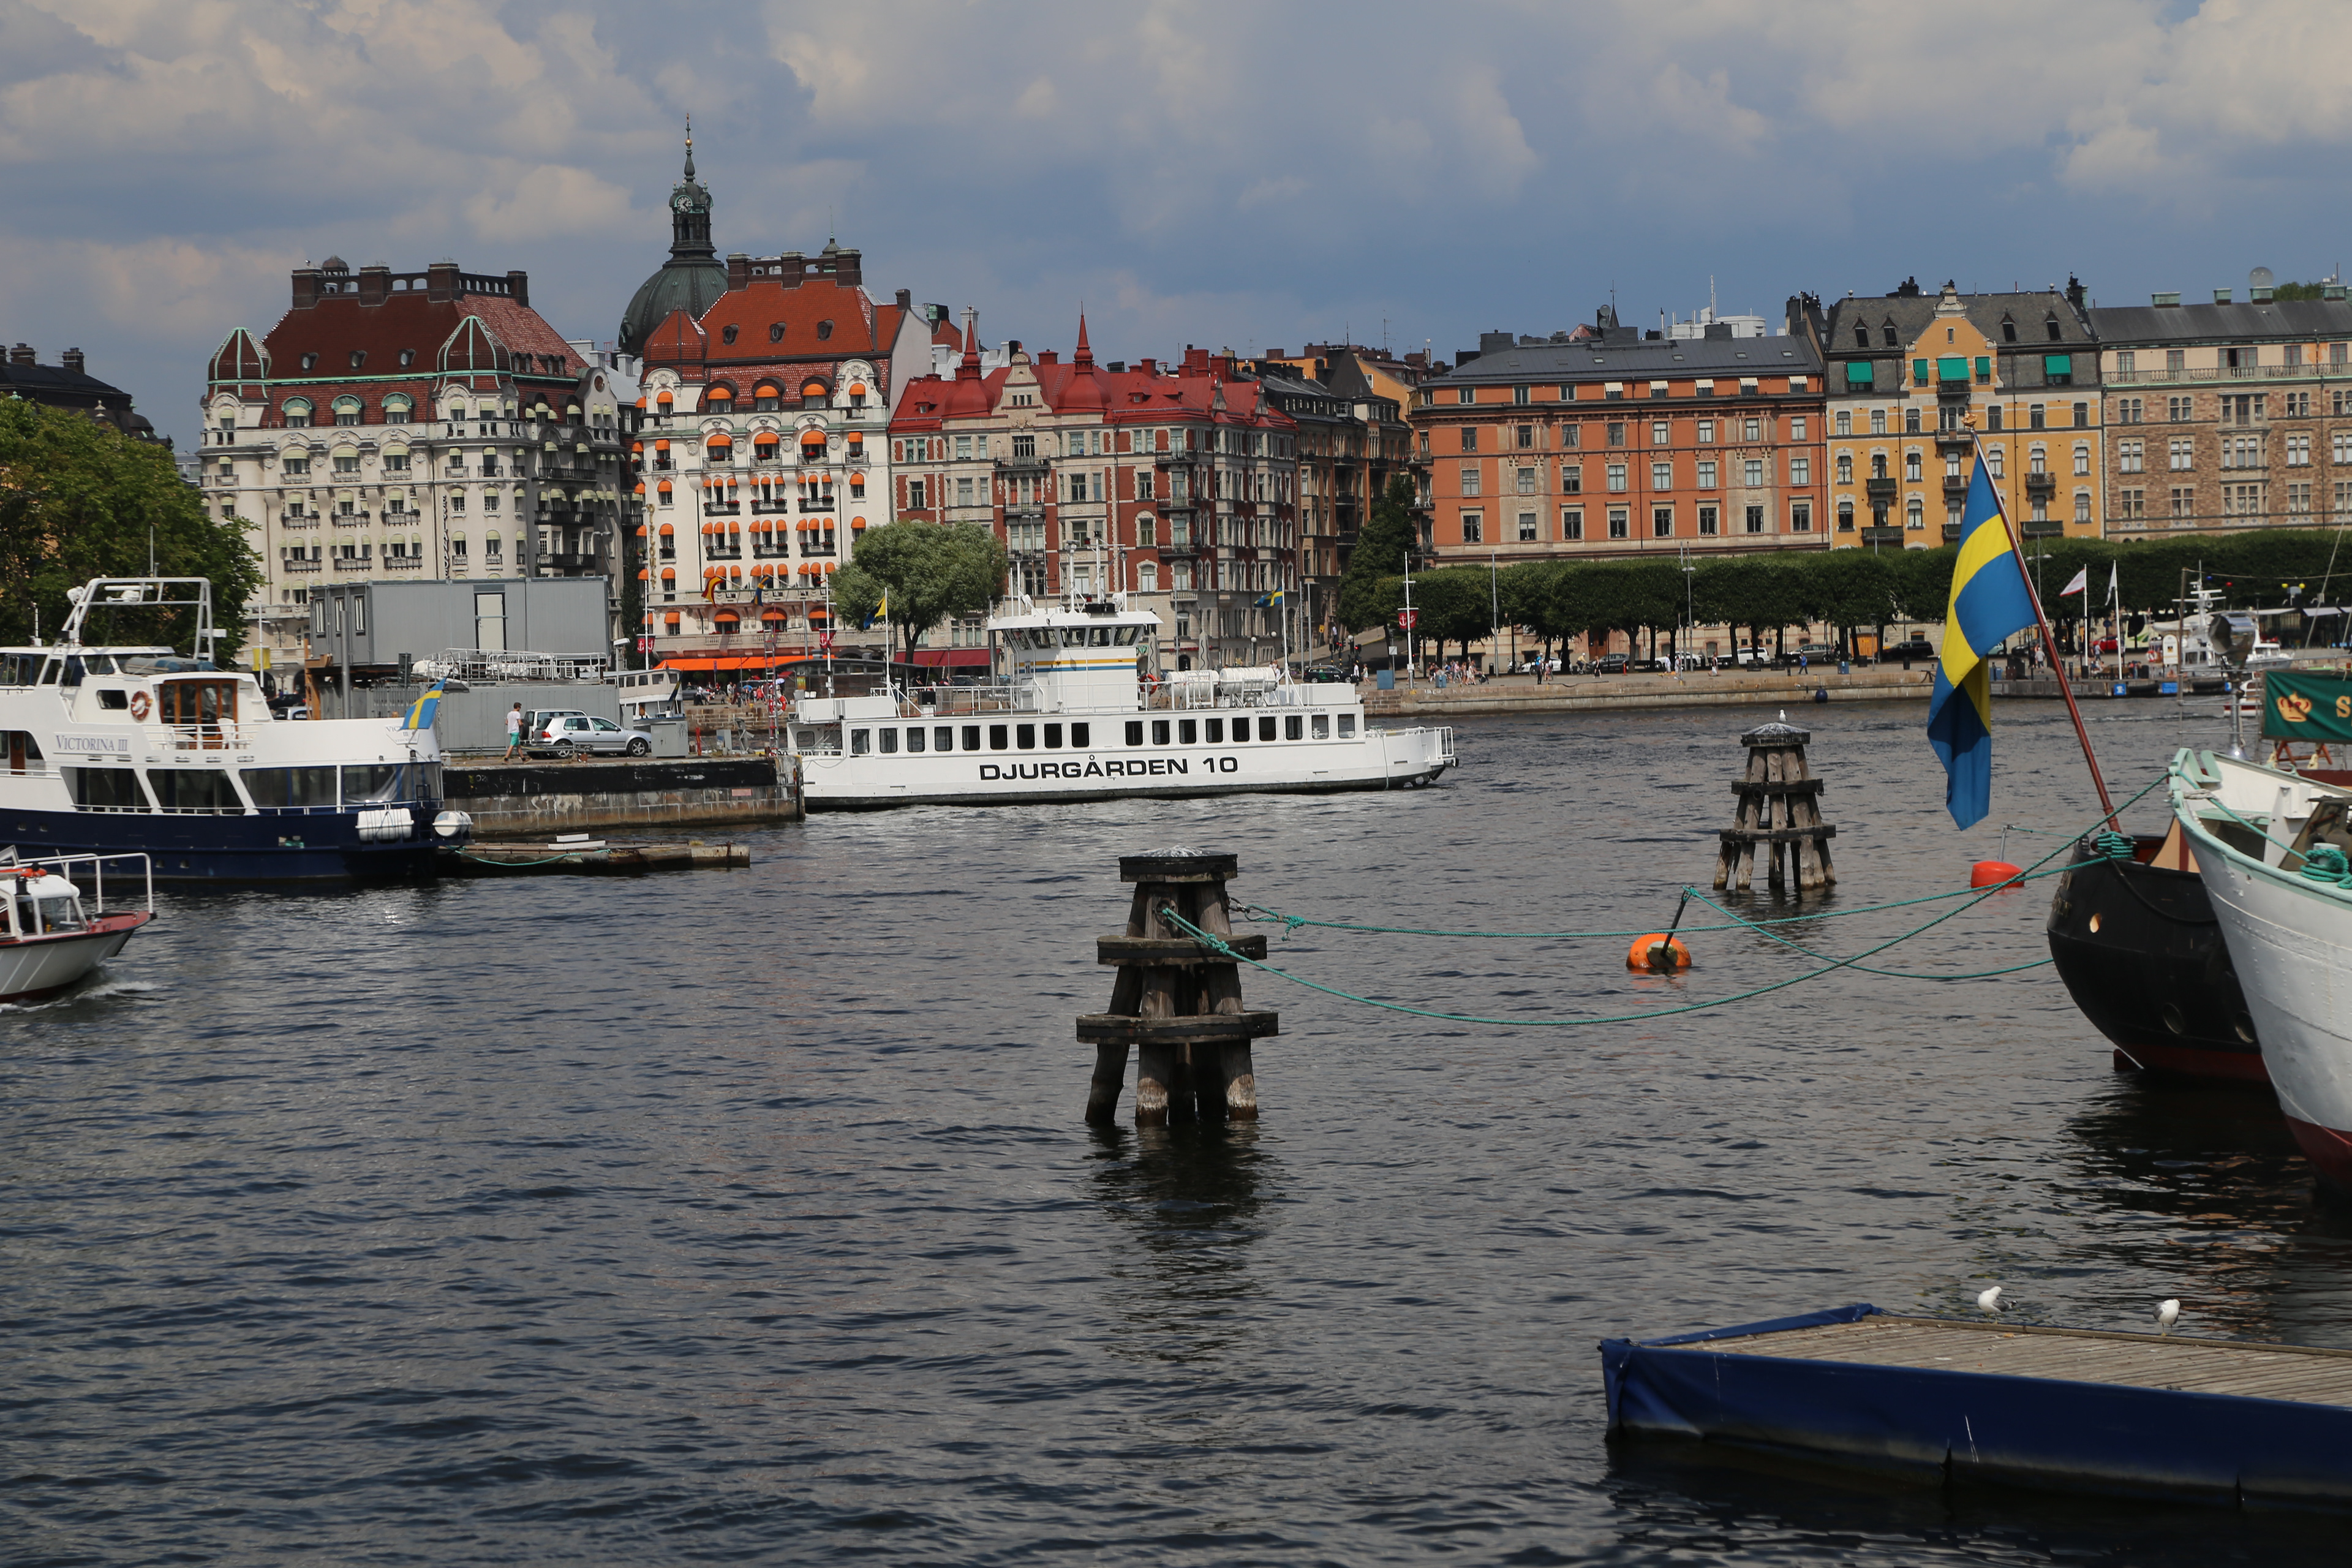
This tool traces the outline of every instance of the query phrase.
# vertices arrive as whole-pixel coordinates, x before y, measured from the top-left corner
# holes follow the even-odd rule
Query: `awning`
[[[686,672],[707,672],[761,669],[799,661],[803,656],[780,654],[772,658],[761,655],[684,656],[666,658],[657,668]]]
[[[722,385],[709,387],[705,394],[706,400],[711,402],[731,402],[733,395],[731,389]]]
[[[855,396],[863,396],[866,395],[868,389],[863,382],[854,382],[850,388],[851,395]]]
[[[712,435],[705,444],[709,447],[731,447],[732,443],[731,436],[724,432]]]
[[[656,451],[667,451],[671,446],[669,440],[666,438],[658,438],[655,444]]]
[[[915,649],[908,657],[909,661],[919,667],[961,668],[987,668],[990,662],[989,650],[983,647]]]
[[[674,525],[667,522],[659,526],[658,534],[663,537],[672,537],[676,533]]]

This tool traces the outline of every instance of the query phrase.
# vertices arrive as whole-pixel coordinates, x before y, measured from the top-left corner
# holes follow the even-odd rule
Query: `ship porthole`
[[[2175,1035],[2186,1035],[2185,1018],[2177,1005],[2170,1003],[2164,1003],[2160,1008],[2160,1015],[2167,1028]]]
[[[2089,917],[2088,929],[2094,935],[2101,931],[2101,918],[2099,914],[2095,912]]]
[[[2242,1011],[2234,1016],[2234,1029],[2241,1040],[2249,1045],[2257,1044],[2257,1037],[2250,1016]]]

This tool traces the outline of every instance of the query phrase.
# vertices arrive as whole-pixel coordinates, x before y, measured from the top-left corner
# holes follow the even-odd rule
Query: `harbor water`
[[[2284,1517],[1939,1491],[1607,1442],[1594,1344],[1868,1300],[1891,1310],[1960,1313],[1992,1282],[2027,1321],[2133,1329],[2178,1296],[2186,1332],[2352,1347],[2352,1221],[2321,1205],[2265,1094],[2153,1089],[2120,1074],[2048,969],[1949,985],[1843,971],[1720,1009],[1581,1030],[1454,1024],[1372,1009],[1245,971],[1245,994],[1285,1022],[1258,1049],[1259,1124],[1090,1131],[1080,1121],[1092,1056],[1070,1026],[1109,995],[1092,942],[1125,918],[1117,857],[1175,845],[1238,855],[1237,897],[1317,918],[1451,930],[1656,930],[1685,881],[1707,885],[1755,709],[1474,721],[1444,787],[1391,795],[898,811],[759,832],[750,869],[625,881],[469,881],[331,894],[176,894],[93,988],[57,1005],[0,1013],[0,1558],[11,1563],[2273,1563],[2341,1560],[2340,1526]],[[1956,834],[1916,704],[1803,708],[1841,881],[1818,910],[1900,900],[1965,885],[1972,859],[2035,860],[2096,814],[2061,705],[2013,701],[1998,713],[1994,816]],[[1817,966],[1748,931],[1696,931],[1688,975],[1629,976],[1623,940],[1505,942],[1274,929],[1273,961],[1331,986],[1431,1010],[1541,1019],[1639,1011],[1746,991]],[[1947,973],[2041,960],[2048,884],[1989,900],[1872,962]],[[2224,736],[2213,700],[2096,704],[2091,725],[2120,797],[2150,783],[2173,747]],[[1939,903],[1808,923],[1796,941],[1850,955],[1950,909]]]

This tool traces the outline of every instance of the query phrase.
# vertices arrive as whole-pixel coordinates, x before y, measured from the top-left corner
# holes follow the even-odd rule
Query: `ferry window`
[[[1060,749],[1062,742],[1062,725],[1058,723],[1048,723],[1044,726],[1044,743],[1047,749]]]
[[[898,753],[898,731],[894,728],[884,728],[878,731],[880,753],[887,755]]]
[[[337,769],[330,765],[313,767],[242,770],[245,784],[257,806],[267,809],[334,808],[337,803]]]
[[[1318,740],[1328,739],[1330,733],[1328,715],[1318,714],[1312,716],[1311,730],[1311,737]]]
[[[1143,722],[1139,721],[1131,721],[1125,723],[1125,743],[1130,746],[1140,746],[1143,742]]]
[[[1009,731],[1007,726],[1001,724],[988,726],[989,749],[992,751],[1002,751],[1008,748],[1009,741]]]
[[[1083,627],[1065,628],[1061,638],[1065,646],[1075,647],[1087,647],[1088,628]]]
[[[1032,724],[1022,724],[1014,726],[1017,749],[1025,750],[1035,749],[1036,743],[1035,726]]]
[[[910,754],[925,752],[927,738],[925,730],[920,725],[908,728],[906,738],[906,749]]]
[[[1160,720],[1151,721],[1151,739],[1153,744],[1165,746],[1170,743],[1171,727],[1169,721]]]
[[[1114,628],[1106,626],[1090,628],[1089,645],[1095,647],[1112,647],[1112,635]]]
[[[106,655],[83,655],[83,662],[87,672],[96,674],[115,673],[116,666],[113,657]]]
[[[954,748],[955,732],[953,726],[939,726],[934,729],[932,737],[933,750],[940,752],[951,752]],[[977,731],[972,733],[971,745],[966,749],[977,749]]]
[[[1090,744],[1090,724],[1080,722],[1070,725],[1070,743],[1073,748],[1087,748]]]
[[[1268,716],[1258,719],[1258,739],[1263,742],[1273,742],[1276,737],[1275,718]]]
[[[866,755],[871,752],[871,731],[862,729],[855,729],[850,731],[850,750],[852,755]]]
[[[61,666],[54,658],[46,662],[41,669],[38,684],[47,686],[58,684]]]
[[[1247,742],[1250,739],[1250,721],[1245,717],[1236,717],[1232,723],[1233,740],[1236,744]]]
[[[341,770],[342,802],[347,805],[376,804],[402,799],[403,766],[397,763],[345,765]]]
[[[1194,720],[1186,719],[1179,721],[1178,730],[1179,743],[1186,745],[1196,744],[1198,740],[1197,725]]]
[[[150,805],[134,770],[123,768],[68,767],[62,769],[77,808],[93,810],[146,810]]]
[[[5,752],[7,771],[17,773],[44,772],[44,755],[34,734],[28,731],[0,731],[0,752]]]
[[[1350,714],[1340,714],[1339,718],[1339,738],[1346,739],[1354,738],[1356,724],[1355,715]]]
[[[962,749],[968,752],[975,752],[981,750],[981,727],[976,725],[962,726]]]
[[[1212,744],[1222,743],[1223,740],[1223,720],[1217,718],[1212,718],[1205,721],[1205,738],[1207,742]]]
[[[243,805],[226,771],[212,769],[156,768],[150,773],[150,781],[160,805],[166,810],[220,812],[242,815]]]
[[[122,710],[128,707],[128,693],[120,689],[101,689],[97,692],[100,708],[107,710]]]
[[[1303,738],[1304,724],[1302,716],[1291,715],[1284,718],[1284,738],[1287,740],[1298,740]]]
[[[1118,628],[1118,646],[1131,646],[1138,640],[1142,628],[1129,626]]]

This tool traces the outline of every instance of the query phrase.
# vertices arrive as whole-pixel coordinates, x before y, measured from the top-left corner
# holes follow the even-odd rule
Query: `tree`
[[[179,479],[171,451],[159,444],[137,441],[78,412],[13,399],[0,403],[0,580],[10,591],[0,598],[0,642],[24,644],[32,637],[36,616],[44,636],[56,636],[69,610],[67,591],[94,577],[146,575],[151,539],[158,574],[210,580],[220,658],[233,658],[244,643],[246,608],[265,585],[261,559],[247,542],[247,522],[209,518],[197,491]],[[193,634],[193,612],[117,612],[112,637],[188,646]]]
[[[1448,640],[1462,644],[1465,656],[1467,642],[1486,637],[1493,626],[1492,607],[1495,591],[1486,567],[1452,567],[1415,577],[1413,598],[1417,633],[1433,637],[1437,643],[1436,658],[1443,661],[1444,645]]]
[[[910,650],[923,633],[946,618],[982,614],[993,599],[1008,568],[1005,549],[991,530],[973,524],[940,525],[918,521],[900,521],[866,532],[854,544],[852,563],[835,576],[832,592],[842,616],[863,623],[881,613],[887,595],[887,622],[906,633],[906,645]]]
[[[1411,510],[1414,492],[1409,476],[1394,476],[1383,496],[1373,505],[1370,517],[1359,535],[1339,588],[1338,616],[1343,627],[1353,632],[1385,624],[1386,618],[1376,586],[1382,579],[1398,577],[1404,572],[1415,532]]]

